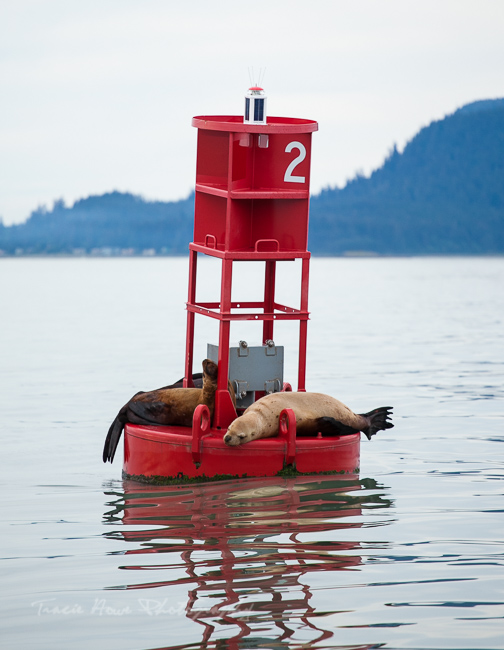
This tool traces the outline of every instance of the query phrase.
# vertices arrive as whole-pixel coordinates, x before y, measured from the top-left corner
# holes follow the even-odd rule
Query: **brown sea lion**
[[[294,411],[296,418],[296,435],[315,435],[320,432],[326,435],[340,436],[363,432],[369,440],[377,431],[392,428],[393,424],[387,419],[391,416],[392,407],[381,407],[365,414],[356,414],[343,403],[332,397],[324,394],[305,392],[279,392],[262,397],[246,409],[243,414],[232,422],[223,438],[226,445],[237,446],[257,439],[277,436],[279,429],[279,418],[283,409],[289,408]]]
[[[213,417],[217,384],[218,367],[213,361],[206,359],[202,362],[203,370],[203,375],[193,375],[194,384],[202,387],[188,388],[182,388],[182,380],[166,387],[147,392],[140,392],[133,396],[127,404],[122,407],[109,429],[103,449],[103,462],[112,461],[124,427],[126,423],[152,425],[167,425],[192,426],[193,413],[199,404],[206,404],[210,411],[210,416]],[[228,381],[228,389],[235,404],[235,397],[232,385]]]

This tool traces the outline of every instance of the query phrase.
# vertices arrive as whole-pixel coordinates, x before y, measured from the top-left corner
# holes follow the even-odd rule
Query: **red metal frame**
[[[190,386],[192,381],[195,314],[219,320],[219,376],[213,427],[219,429],[225,429],[236,416],[227,388],[230,322],[246,320],[262,322],[263,344],[274,338],[274,322],[289,320],[299,321],[298,391],[305,391],[309,272],[308,228],[311,133],[319,128],[315,121],[290,118],[269,118],[266,125],[243,124],[242,119],[234,116],[193,117],[193,123],[198,129],[194,240],[190,245],[185,371],[184,386]],[[263,262],[265,266],[264,297],[262,301],[231,302],[233,264],[242,260]],[[275,302],[276,263],[280,261],[302,259],[299,309]],[[197,253],[219,258],[222,264],[220,300],[211,302],[196,301]],[[267,135],[267,147],[260,146],[258,136]],[[289,166],[295,170],[295,177],[289,176]]]

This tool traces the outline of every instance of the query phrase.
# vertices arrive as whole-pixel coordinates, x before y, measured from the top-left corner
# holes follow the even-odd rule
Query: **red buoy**
[[[264,111],[262,120],[255,121],[248,116],[197,116],[191,121],[198,131],[193,242],[189,246],[189,279],[184,387],[192,387],[195,317],[213,318],[219,322],[219,345],[208,345],[208,357],[218,363],[218,381],[213,422],[206,406],[197,407],[191,427],[126,425],[123,474],[140,480],[244,476],[273,476],[284,470],[305,473],[329,472],[352,473],[359,470],[360,434],[338,437],[301,438],[296,435],[295,416],[289,408],[283,413],[278,437],[253,441],[239,447],[227,447],[222,439],[230,423],[249,405],[266,394],[291,388],[283,381],[283,347],[274,344],[274,324],[278,321],[298,321],[299,328],[297,391],[305,391],[309,272],[308,229],[311,134],[319,128],[315,121],[295,118],[267,117]],[[232,300],[233,264],[250,260],[264,267],[263,300]],[[299,306],[290,306],[276,302],[275,285],[277,263],[301,259],[301,279],[299,289]],[[221,260],[221,280],[213,302],[198,302],[196,296],[198,254]],[[250,346],[244,341],[230,348],[230,324],[238,321],[255,321],[261,330],[262,345]],[[236,408],[228,390],[228,376],[238,397]],[[261,88],[250,88],[249,93],[256,99],[265,97]]]

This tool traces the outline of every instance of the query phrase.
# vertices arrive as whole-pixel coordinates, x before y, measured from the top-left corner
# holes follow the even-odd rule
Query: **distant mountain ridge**
[[[316,255],[336,255],[366,253],[389,255],[460,254],[504,254],[504,98],[474,102],[421,129],[399,154],[395,146],[382,165],[367,178],[358,175],[343,188],[326,189],[311,198],[309,248]],[[52,210],[40,209],[33,212],[25,223],[7,227],[0,224],[0,250],[7,254],[47,254],[51,253],[98,254],[186,254],[192,237],[194,195],[177,202],[148,201],[127,193],[113,192],[77,201],[71,208],[56,200]]]
[[[420,130],[400,154],[395,147],[382,166],[366,178],[357,176],[342,189],[325,190],[311,200],[312,225],[310,246],[320,254],[340,254],[349,250],[366,250],[384,254],[498,254],[504,253],[504,99],[474,102]]]
[[[176,202],[147,201],[138,196],[115,191],[99,196],[92,196],[78,201],[71,207],[66,207],[62,201],[56,201],[51,211],[41,208],[32,212],[26,223],[5,227],[0,226],[0,248],[8,253],[49,254],[67,253],[72,254],[136,254],[141,253],[174,255],[186,253],[192,236],[193,196]]]

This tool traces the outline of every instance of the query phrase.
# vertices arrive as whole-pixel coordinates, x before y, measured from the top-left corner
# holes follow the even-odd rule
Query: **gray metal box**
[[[229,378],[233,385],[236,395],[237,407],[245,408],[255,401],[255,391],[263,391],[268,394],[281,391],[283,386],[284,346],[276,346],[273,341],[268,341],[266,345],[256,346],[250,346],[244,341],[240,341],[239,347],[230,347],[229,364]],[[218,359],[218,345],[207,344],[207,357],[217,363]]]

